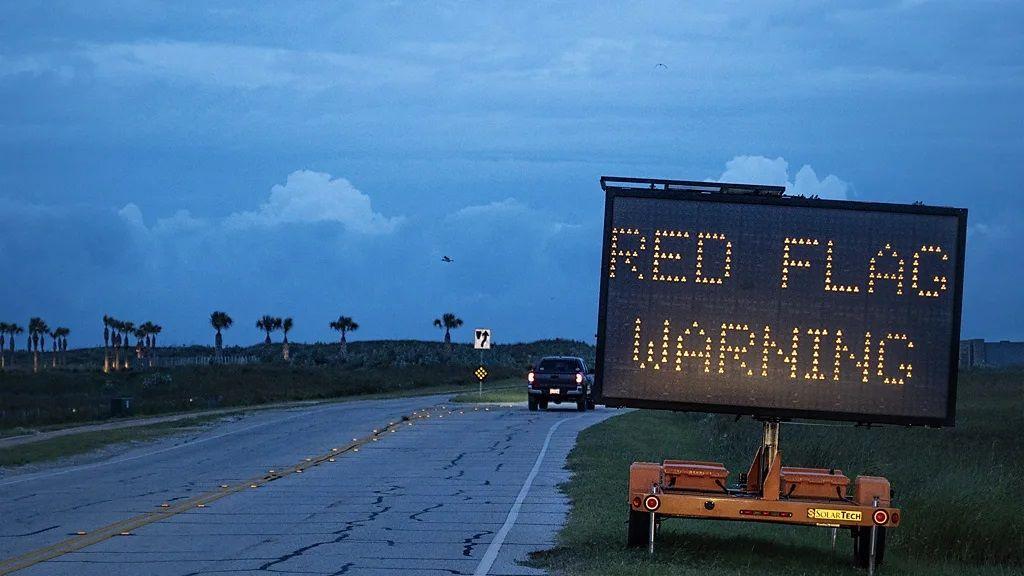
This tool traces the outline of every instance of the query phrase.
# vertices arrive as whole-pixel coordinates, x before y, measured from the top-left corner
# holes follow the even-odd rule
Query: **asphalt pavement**
[[[195,576],[209,574],[540,574],[520,564],[530,552],[550,548],[568,510],[568,502],[556,485],[569,479],[563,461],[581,430],[616,413],[606,409],[582,413],[572,409],[530,412],[523,406],[506,407],[447,404],[444,396],[355,402],[263,411],[213,424],[191,435],[168,438],[102,460],[0,477],[0,574],[20,564],[32,564],[15,572],[19,575],[152,575]]]

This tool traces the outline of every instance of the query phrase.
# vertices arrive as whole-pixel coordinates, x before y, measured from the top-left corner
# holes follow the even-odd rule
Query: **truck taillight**
[[[582,384],[584,379],[584,378],[583,374],[578,372],[575,377],[575,382],[578,384]]]
[[[530,371],[528,374],[528,382],[532,384],[533,383],[535,379],[535,375],[533,371]]]

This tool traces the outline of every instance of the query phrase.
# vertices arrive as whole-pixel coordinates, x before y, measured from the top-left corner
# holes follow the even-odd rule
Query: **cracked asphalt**
[[[583,413],[568,409],[532,413],[522,407],[481,407],[447,404],[444,396],[354,402],[261,412],[216,424],[194,434],[149,444],[101,461],[0,478],[0,560],[32,551],[117,521],[158,510],[161,505],[207,493],[330,451],[419,409],[443,405],[447,407],[332,461],[135,529],[128,535],[115,537],[16,572],[20,575],[151,575],[196,576],[208,574],[425,574],[541,574],[520,564],[530,552],[550,548],[568,510],[568,501],[556,486],[569,478],[563,461],[581,430],[616,413],[606,409]]]

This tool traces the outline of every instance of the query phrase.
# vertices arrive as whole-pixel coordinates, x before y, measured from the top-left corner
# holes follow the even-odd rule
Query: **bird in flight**
[[[658,63],[654,66],[656,69],[659,68],[659,67],[667,69],[667,65],[666,65],[662,63]]]
[[[445,256],[442,256],[441,261],[448,263],[454,262],[454,260],[448,256],[447,255],[443,255]]]

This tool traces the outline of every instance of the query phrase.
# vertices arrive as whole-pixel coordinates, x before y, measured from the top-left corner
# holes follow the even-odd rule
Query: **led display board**
[[[613,184],[630,179],[602,179],[606,200],[595,387],[604,404],[616,406],[878,423],[954,425],[966,216],[966,209],[824,200],[766,194],[753,190],[709,193],[671,185],[636,187]]]

